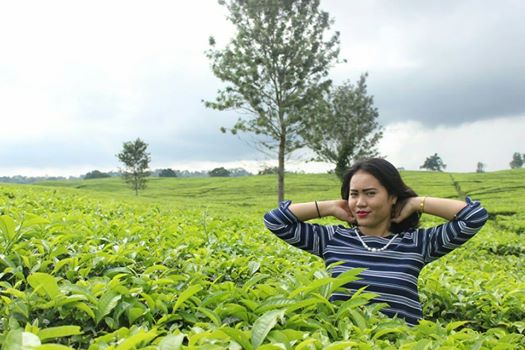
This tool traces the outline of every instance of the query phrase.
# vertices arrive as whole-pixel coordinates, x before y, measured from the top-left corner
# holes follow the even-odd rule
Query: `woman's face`
[[[383,235],[389,232],[391,221],[391,213],[393,205],[396,201],[396,197],[389,195],[385,187],[371,174],[360,170],[355,173],[350,180],[348,204],[352,214],[356,218],[357,224],[363,233],[371,235]]]

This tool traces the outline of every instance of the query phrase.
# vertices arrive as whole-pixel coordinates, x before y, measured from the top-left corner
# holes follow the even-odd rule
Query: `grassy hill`
[[[84,194],[89,193],[107,198],[157,202],[181,207],[188,206],[195,208],[222,208],[227,205],[239,210],[257,210],[257,208],[270,208],[276,205],[277,191],[277,181],[275,176],[267,175],[232,178],[150,178],[146,189],[140,192],[137,199],[134,194],[120,178],[113,178],[82,180],[72,180],[40,182],[38,186],[78,189]],[[469,195],[481,200],[493,211],[501,211],[516,212],[516,207],[525,208],[525,168],[487,173],[439,173],[419,171],[401,171],[402,177],[418,194],[454,198]],[[286,189],[285,198],[298,202],[336,198],[340,198],[340,181],[332,174],[288,174],[285,179]]]

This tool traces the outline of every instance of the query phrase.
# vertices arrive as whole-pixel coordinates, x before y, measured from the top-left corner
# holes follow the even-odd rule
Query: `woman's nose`
[[[356,205],[359,207],[367,206],[366,205],[365,199],[362,196],[358,196],[357,198]]]

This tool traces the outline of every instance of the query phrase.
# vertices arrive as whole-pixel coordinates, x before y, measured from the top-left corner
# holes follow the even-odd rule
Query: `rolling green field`
[[[119,179],[49,182],[36,185],[0,185],[0,341],[3,349],[164,349],[525,349],[525,170],[517,170],[478,174],[402,172],[405,181],[421,195],[461,198],[467,195],[482,202],[489,212],[490,220],[480,233],[462,247],[424,268],[419,285],[425,320],[415,327],[407,327],[403,321],[387,318],[366,302],[374,296],[365,291],[346,302],[329,303],[331,292],[358,276],[357,271],[332,279],[320,259],[289,246],[267,231],[262,224],[262,214],[276,206],[276,179],[272,176],[230,178],[154,178],[138,197]],[[286,197],[296,202],[339,198],[339,182],[333,175],[289,174],[286,179]],[[439,220],[423,215],[423,225],[435,225]],[[323,224],[335,221],[323,218]]]

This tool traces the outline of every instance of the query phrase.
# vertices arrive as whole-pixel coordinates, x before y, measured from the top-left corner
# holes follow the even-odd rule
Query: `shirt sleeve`
[[[279,204],[279,207],[268,212],[264,216],[264,222],[266,227],[277,236],[293,246],[309,252],[318,256],[322,257],[326,245],[329,238],[333,236],[334,228],[330,226],[325,226],[317,224],[306,223],[299,220],[289,209],[291,201],[284,201]]]
[[[466,197],[466,201],[467,205],[457,213],[455,217],[450,221],[441,225],[427,229],[422,230],[423,252],[423,257],[426,264],[445,255],[460,246],[475,235],[482,227],[486,222],[488,218],[488,212],[476,201],[472,201],[470,197]]]

